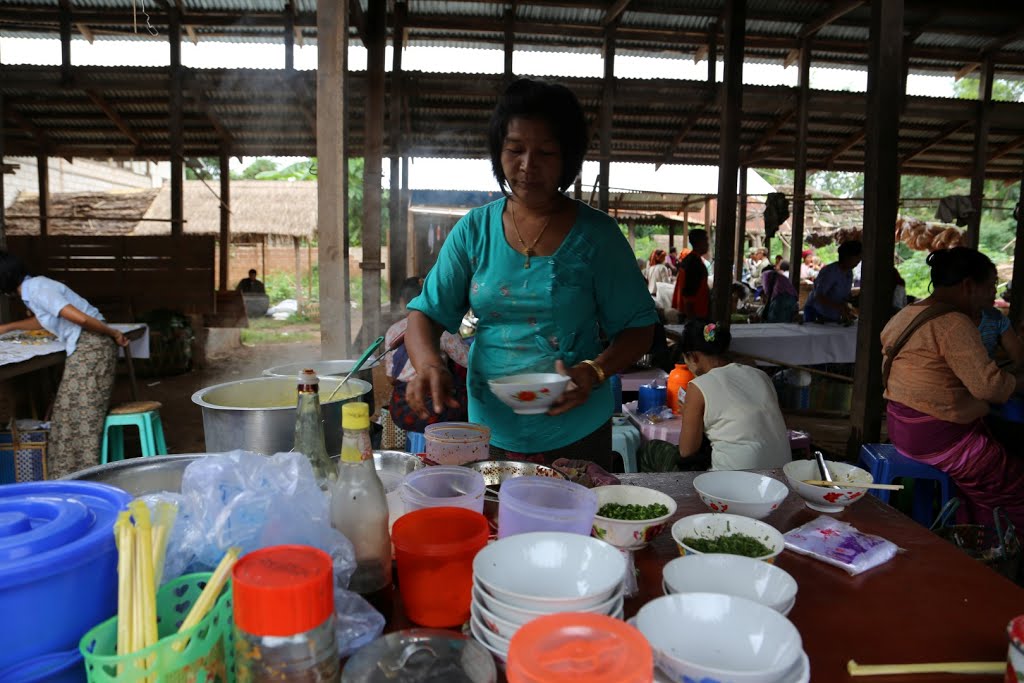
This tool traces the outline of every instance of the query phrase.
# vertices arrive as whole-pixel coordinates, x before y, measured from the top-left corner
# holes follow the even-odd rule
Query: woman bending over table
[[[890,367],[886,385],[888,435],[900,453],[946,472],[957,484],[966,505],[960,507],[978,523],[991,524],[993,507],[1004,507],[1018,529],[1024,529],[1024,459],[1009,454],[1005,445],[993,437],[983,418],[989,413],[991,403],[1003,403],[1024,387],[1024,377],[1001,370],[986,352],[974,321],[982,309],[992,307],[996,285],[996,268],[986,255],[972,249],[961,247],[933,252],[926,261],[931,268],[932,296],[904,308],[892,318],[881,333],[884,361]]]
[[[98,310],[64,284],[45,277],[29,275],[23,262],[15,255],[0,250],[0,294],[20,296],[32,316],[19,321],[0,325],[0,334],[15,330],[27,331],[44,329],[53,334],[65,347],[67,358],[53,408],[47,455],[47,478],[55,479],[98,463],[103,427],[115,377],[116,345],[127,346],[128,341],[122,333],[106,324]]]
[[[494,176],[506,197],[471,211],[457,223],[443,245],[436,265],[427,276],[422,294],[410,303],[405,342],[417,374],[405,391],[408,404],[424,416],[452,404],[452,378],[441,358],[438,341],[444,329],[455,334],[466,310],[471,307],[479,319],[475,340],[470,349],[468,375],[469,420],[491,428],[491,455],[549,461],[564,457],[591,460],[611,470],[612,390],[606,378],[625,369],[650,349],[657,312],[627,241],[613,218],[563,194],[579,173],[588,140],[584,113],[576,97],[565,87],[522,78],[508,87],[491,117],[488,140]],[[546,415],[518,415],[491,393],[487,380],[527,372],[551,372],[556,370],[571,377],[570,386]],[[612,341],[605,349],[602,334]]]
[[[701,457],[704,436],[710,444],[711,470],[767,469],[781,466],[790,461],[792,456],[786,427],[772,382],[764,372],[754,367],[732,362],[728,356],[731,333],[711,321],[695,320],[685,323],[681,342],[683,356],[688,367],[697,376],[689,382],[681,409],[681,426],[679,450],[685,464],[688,459]]]

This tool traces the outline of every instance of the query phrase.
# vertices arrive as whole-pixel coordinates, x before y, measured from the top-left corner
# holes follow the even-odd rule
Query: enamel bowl
[[[655,599],[643,606],[637,614],[635,624],[652,645],[657,665],[675,680],[714,681],[730,681],[734,683],[777,683],[798,664],[802,655],[802,640],[795,626],[778,612],[753,601],[733,596],[709,593],[688,593],[670,595]]]
[[[625,576],[626,562],[622,552],[602,541],[582,535],[562,532],[532,532],[505,537],[487,546],[476,555],[473,562],[474,581],[489,594],[505,604],[530,610],[549,612],[562,611],[585,611],[606,601],[620,588]]]
[[[594,489],[598,499],[598,510],[604,505],[610,503],[646,505],[661,503],[667,507],[668,513],[662,516],[646,520],[622,520],[594,515],[592,536],[603,540],[620,549],[634,550],[644,547],[668,526],[668,520],[676,513],[677,505],[673,498],[661,492],[645,487],[623,485],[600,486]]]
[[[707,472],[699,475],[694,479],[693,484],[701,499],[712,511],[741,515],[761,520],[778,508],[789,492],[785,484],[773,478],[747,471],[729,471],[723,470]]]
[[[537,618],[552,613],[552,611],[531,610],[507,604],[491,595],[479,585],[474,583],[472,595],[472,602],[498,618],[517,627]],[[623,589],[621,585],[606,601],[586,609],[575,609],[571,611],[597,613],[618,617],[623,613],[624,600]],[[557,609],[553,611],[569,611]]]
[[[527,373],[492,379],[487,382],[493,394],[518,414],[545,414],[565,390],[570,378],[567,376],[555,373]]]
[[[772,564],[739,555],[719,554],[685,555],[671,560],[663,569],[664,587],[668,593],[717,593],[736,596],[752,600],[782,613],[794,605],[798,588],[797,583],[790,574]]]
[[[785,544],[782,534],[773,527],[763,522],[742,516],[722,513],[703,513],[682,518],[673,524],[671,533],[682,555],[700,554],[704,553],[686,544],[684,538],[713,539],[732,534],[741,534],[752,537],[771,549],[770,553],[760,556],[755,559],[773,563],[778,555],[783,551]]]
[[[796,460],[784,465],[783,471],[791,487],[802,497],[809,508],[820,512],[833,513],[841,512],[848,506],[861,499],[869,492],[865,488],[843,488],[842,482],[873,484],[873,477],[868,471],[842,462],[826,461],[826,465],[832,477],[836,481],[839,488],[820,486],[804,483],[805,480],[820,480],[821,476],[815,460]]]

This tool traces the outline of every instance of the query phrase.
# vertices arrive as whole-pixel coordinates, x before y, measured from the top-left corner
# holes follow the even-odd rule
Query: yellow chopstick
[[[1005,661],[991,662],[948,662],[904,664],[862,665],[853,660],[849,660],[847,667],[849,675],[854,676],[917,674],[939,673],[1001,675],[1005,673],[1007,665]]]
[[[901,490],[905,487],[903,485],[867,483],[856,483],[837,481],[815,480],[803,480],[803,483],[817,486],[830,487],[837,486],[841,488],[857,488],[872,489],[895,490]]]
[[[213,607],[229,577],[231,571],[241,552],[240,547],[230,547],[220,562],[198,598],[197,598],[179,629],[179,633],[191,628],[200,622]],[[173,644],[175,651],[180,652],[186,647],[188,641],[179,641]]]

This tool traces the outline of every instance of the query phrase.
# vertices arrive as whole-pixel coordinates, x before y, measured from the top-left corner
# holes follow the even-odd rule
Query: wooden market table
[[[796,579],[799,587],[795,607],[788,617],[800,631],[811,665],[812,682],[870,681],[874,683],[917,683],[940,680],[952,683],[983,682],[992,683],[1000,679],[993,676],[948,676],[925,675],[881,676],[852,679],[845,671],[849,658],[864,664],[1005,660],[1007,653],[1006,627],[1011,618],[1024,613],[1024,590],[991,570],[873,496],[866,496],[837,517],[854,525],[858,530],[883,536],[904,550],[889,562],[854,578],[833,566],[785,550],[776,562]],[[667,531],[635,556],[640,575],[640,594],[625,603],[626,617],[634,615],[645,603],[661,595],[661,569],[679,553]],[[708,511],[691,486],[696,472],[655,474],[647,473],[618,475],[623,483],[650,487],[671,495],[679,503],[675,518]],[[795,492],[791,492],[780,508],[764,521],[784,532],[815,518],[819,513],[810,510]],[[387,632],[416,627],[405,616],[397,588],[375,597],[373,603],[387,618]],[[781,469],[762,472],[784,481]]]

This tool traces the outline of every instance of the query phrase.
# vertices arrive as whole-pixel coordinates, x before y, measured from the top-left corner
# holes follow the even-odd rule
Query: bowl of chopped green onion
[[[695,554],[721,553],[740,555],[772,563],[784,548],[785,544],[782,534],[773,527],[763,522],[744,516],[720,513],[705,513],[685,517],[677,521],[672,527],[671,533],[682,555]]]
[[[668,521],[676,511],[676,501],[664,493],[649,488],[625,485],[611,485],[593,489],[598,499],[598,510],[593,521],[592,535],[618,548],[632,550],[644,547],[668,526]]]

